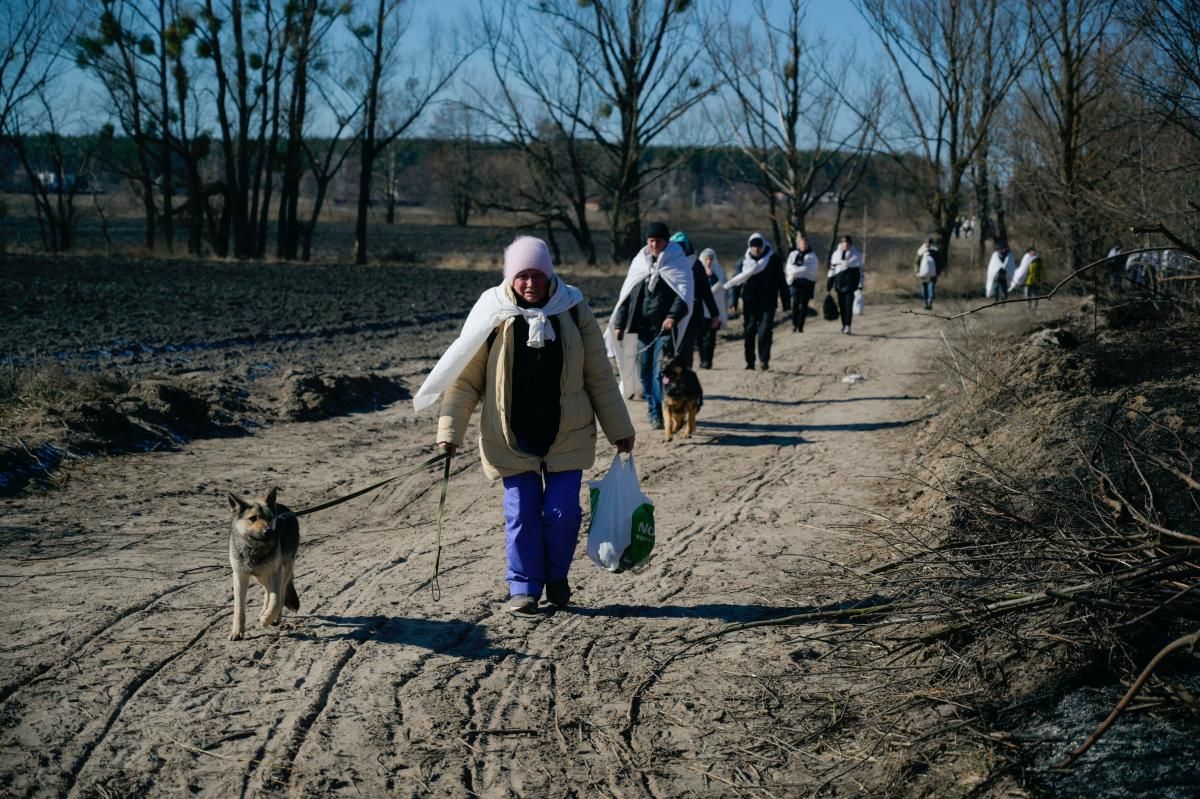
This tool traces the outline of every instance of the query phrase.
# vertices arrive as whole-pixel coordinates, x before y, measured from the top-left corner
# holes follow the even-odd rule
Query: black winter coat
[[[786,280],[782,261],[776,252],[772,252],[767,265],[763,270],[740,285],[740,301],[742,305],[743,313],[751,313],[774,310],[777,299],[784,310],[790,309],[790,295]]]
[[[642,338],[657,336],[665,319],[669,316],[677,322],[687,316],[688,308],[684,300],[678,296],[665,279],[659,279],[653,291],[648,289],[648,280],[643,281],[615,311],[612,320],[613,327],[638,334]]]

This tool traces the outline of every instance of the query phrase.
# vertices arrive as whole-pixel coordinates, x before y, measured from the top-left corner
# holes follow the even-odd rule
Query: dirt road
[[[808,592],[805,575],[829,570],[823,559],[861,564],[873,542],[846,527],[863,519],[845,506],[886,509],[903,500],[884,478],[903,468],[930,403],[924,399],[939,341],[930,322],[878,305],[846,337],[816,318],[803,336],[778,327],[772,372],[743,372],[739,342],[722,341],[714,370],[701,374],[707,397],[695,439],[665,446],[647,427],[641,403],[633,403],[642,487],[656,502],[658,541],[653,561],[640,575],[608,575],[587,561],[582,541],[572,577],[576,606],[531,622],[506,615],[499,487],[484,480],[473,450],[454,460],[439,603],[430,599],[437,479],[423,474],[304,520],[297,581],[303,609],[278,631],[252,628],[246,640],[231,642],[225,491],[282,487],[281,501],[301,507],[345,492],[427,456],[436,422],[401,403],[381,412],[273,427],[253,436],[197,441],[176,452],[98,460],[79,466],[60,490],[3,502],[0,578],[0,791],[9,796],[385,796],[658,796],[808,793],[831,778],[839,759],[795,733],[799,717],[827,710],[829,688],[806,677],[813,646],[795,628],[765,627],[716,638],[655,669],[688,639],[733,623],[768,618],[837,599]],[[605,444],[588,478],[599,478],[613,454]],[[410,386],[432,362],[413,361]],[[868,377],[854,386],[839,381],[848,371]],[[259,598],[254,590],[247,617],[256,618]]]

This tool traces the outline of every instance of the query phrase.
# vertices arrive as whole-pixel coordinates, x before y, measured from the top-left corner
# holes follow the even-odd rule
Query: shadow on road
[[[776,435],[780,433],[798,433],[806,431],[836,431],[859,432],[883,430],[906,427],[931,418],[931,414],[907,420],[829,424],[778,424],[743,422],[697,421],[697,428],[707,428],[718,431],[722,430],[760,432],[767,435],[757,437],[764,438],[786,438]],[[731,436],[722,438],[721,443],[726,443]],[[803,443],[803,438],[791,443]]]
[[[310,617],[311,626],[297,630],[294,637],[325,641],[345,640],[362,641],[370,640],[381,643],[414,646],[445,654],[479,660],[512,655],[526,656],[514,650],[492,646],[488,639],[488,627],[468,621],[424,619],[407,617],[314,615]]]
[[[615,604],[596,608],[588,608],[572,606],[563,611],[587,617],[640,618],[687,618],[716,620],[731,623],[740,623],[758,621],[809,613],[851,610],[886,605],[894,600],[880,595],[872,595],[868,597],[820,606],[801,606],[781,607],[753,604],[732,604],[718,603],[689,606],[669,605],[660,606]]]
[[[705,395],[704,401],[713,401],[738,402],[787,406],[835,404],[870,401],[908,401],[923,400],[925,397],[906,395],[882,396],[870,396],[836,399],[812,400],[814,399],[790,400],[763,399],[723,395]]]

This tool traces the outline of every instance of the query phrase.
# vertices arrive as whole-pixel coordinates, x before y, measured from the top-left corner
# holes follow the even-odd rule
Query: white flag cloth
[[[687,309],[686,316],[674,324],[672,331],[673,339],[677,352],[681,345],[690,317],[695,294],[692,266],[693,258],[685,254],[678,242],[670,242],[660,257],[652,264],[648,248],[643,248],[632,260],[627,276],[622,286],[615,308],[619,308],[642,281],[647,281],[647,288],[653,288],[659,279],[665,280],[673,291],[684,301]],[[636,335],[626,335],[622,341],[617,341],[610,317],[604,333],[608,355],[616,360],[622,396],[629,397],[640,387],[639,381],[633,378],[635,374],[635,358],[638,344]]]
[[[549,317],[565,312],[583,300],[582,292],[575,287],[564,283],[555,278],[556,286],[552,285],[552,293],[545,306],[538,308],[522,308],[509,300],[505,291],[505,284],[485,290],[471,310],[457,339],[450,345],[426,378],[412,399],[414,411],[418,412],[436,403],[441,394],[454,382],[497,326],[510,317],[523,316],[529,321],[529,336],[527,342],[530,347],[541,348],[546,340],[555,340],[555,334]]]

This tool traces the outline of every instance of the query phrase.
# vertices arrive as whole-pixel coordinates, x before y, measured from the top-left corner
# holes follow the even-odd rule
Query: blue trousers
[[[580,469],[562,472],[526,472],[503,479],[504,491],[503,506],[506,524],[507,579],[511,594],[527,594],[540,598],[546,582],[566,579],[574,556],[582,518],[579,500],[582,475]]]
[[[652,341],[646,342],[639,337],[636,364],[643,395],[647,401],[649,417],[652,422],[661,422],[662,417],[663,392],[661,371],[664,348],[670,348],[669,352],[673,352],[673,342],[670,333],[656,336]]]

